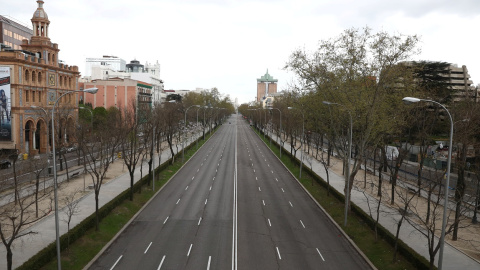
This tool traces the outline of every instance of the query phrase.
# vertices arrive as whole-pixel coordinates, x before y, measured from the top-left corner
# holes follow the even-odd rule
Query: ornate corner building
[[[0,150],[15,150],[19,153],[26,153],[30,155],[35,155],[39,153],[46,153],[47,149],[51,149],[51,138],[48,131],[51,127],[51,113],[55,103],[60,95],[70,91],[78,90],[78,81],[80,74],[77,66],[69,66],[59,62],[59,51],[58,44],[52,43],[49,37],[49,28],[50,22],[44,9],[42,0],[37,0],[38,6],[31,19],[33,30],[30,39],[24,27],[15,26],[15,22],[1,24],[4,41],[6,32],[8,37],[23,37],[20,47],[10,46],[2,42],[0,57]],[[78,113],[78,96],[75,92],[64,96],[57,104],[55,108],[56,138],[60,146],[74,141],[71,135]]]

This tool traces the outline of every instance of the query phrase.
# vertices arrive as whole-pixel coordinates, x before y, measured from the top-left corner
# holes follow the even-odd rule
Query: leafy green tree
[[[294,72],[302,83],[302,88],[316,93],[322,100],[342,105],[329,106],[332,112],[330,116],[336,140],[328,139],[335,143],[336,150],[346,162],[348,159],[346,143],[349,124],[348,112],[353,116],[353,144],[355,151],[349,182],[349,187],[353,187],[353,181],[362,163],[366,149],[373,143],[378,142],[381,135],[389,132],[395,128],[399,119],[394,117],[400,110],[402,93],[393,87],[398,79],[400,69],[397,64],[410,58],[416,51],[418,40],[417,36],[406,36],[384,32],[372,33],[370,28],[358,29],[353,28],[346,30],[336,38],[321,41],[317,50],[311,54],[301,50],[294,51],[286,65],[286,69]],[[347,186],[345,182],[345,193]]]

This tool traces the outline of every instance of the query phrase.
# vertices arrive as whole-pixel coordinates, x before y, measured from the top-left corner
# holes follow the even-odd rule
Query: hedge
[[[400,239],[398,239],[398,253],[404,257],[415,267],[420,270],[426,270],[430,269],[428,260],[419,254]],[[375,225],[374,220],[366,213],[359,207],[352,202],[351,205],[351,211],[355,213],[359,218],[373,230]],[[377,229],[378,235],[393,247],[395,243],[395,236],[382,226],[379,224],[377,224]],[[307,166],[303,166],[303,170],[319,184],[327,189],[328,183],[309,168]],[[345,199],[345,196],[334,188],[330,188],[330,192],[335,198],[344,203]],[[292,155],[289,151],[282,147],[282,155],[286,155],[298,166],[300,166],[300,160]],[[280,145],[275,141],[271,141],[276,147],[280,148]],[[260,130],[259,133],[263,134]]]
[[[19,270],[35,270],[40,269],[55,259],[57,255],[56,250],[56,242],[53,242],[33,256],[27,261],[16,269]],[[65,250],[68,246],[67,240],[71,244],[83,236],[89,230],[96,226],[96,214],[93,213],[78,224],[67,233],[60,237],[60,243],[61,251]],[[111,211],[125,201],[129,199],[130,189],[126,189],[116,197],[99,209],[99,221],[111,213]],[[150,177],[148,174],[135,183],[133,189],[137,193],[142,186],[149,183]],[[172,160],[172,157],[155,169],[155,173],[157,174],[169,167]],[[187,151],[192,148],[197,141],[203,140],[203,137],[202,136],[184,149]],[[175,155],[175,160],[182,156],[180,152]]]

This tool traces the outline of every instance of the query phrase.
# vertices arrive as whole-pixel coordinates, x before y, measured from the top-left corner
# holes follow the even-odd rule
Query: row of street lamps
[[[59,224],[58,201],[58,190],[57,167],[56,161],[55,140],[55,113],[55,108],[61,98],[68,94],[71,94],[77,92],[81,92],[95,94],[98,90],[98,88],[87,88],[89,89],[80,90],[68,91],[59,96],[56,100],[51,110],[51,134],[52,138],[51,143],[53,151],[52,152],[53,166],[54,194],[55,216],[55,226],[56,242],[57,264],[57,269],[61,270],[61,258],[60,245]],[[207,108],[212,108],[208,106],[192,105],[185,110],[185,131],[186,129],[186,116],[188,111],[191,107],[195,107],[199,108],[197,111],[197,126],[198,124],[198,113],[199,109],[204,108],[204,120],[205,118],[205,112]],[[50,136],[48,126],[47,127],[47,155],[49,160],[50,155],[49,140]],[[48,117],[48,112],[44,108],[32,105],[31,108],[35,109],[39,109],[43,111],[46,117]],[[79,107],[79,109],[84,109],[89,111],[91,115],[91,125],[93,129],[93,114],[92,110],[83,107]],[[182,164],[184,160],[184,139],[182,142]],[[225,109],[223,108],[213,108],[216,109]],[[168,101],[171,103],[176,101]],[[205,140],[205,133],[204,138]],[[198,148],[198,141],[197,146]]]
[[[453,125],[454,123],[451,114],[445,106],[435,101],[426,99],[421,99],[413,97],[406,97],[402,99],[406,104],[421,102],[430,102],[436,104],[445,110],[449,116],[450,124],[449,147],[447,161],[447,172],[444,193],[444,200],[443,217],[440,241],[440,248],[438,262],[438,269],[442,270],[444,248],[447,219],[448,198],[451,164],[453,133]],[[351,111],[344,105],[327,101],[323,101],[323,104],[328,106],[335,105],[345,108],[349,115],[350,120],[348,157],[346,167],[347,172],[345,176],[346,186],[344,222],[345,227],[347,224],[348,208],[350,196],[350,189],[349,185],[351,156],[352,154],[353,121]],[[288,107],[289,110],[296,109],[302,113],[302,133],[301,146],[300,169],[299,178],[302,177],[303,153],[304,125],[305,119],[303,110],[293,107]],[[281,113],[280,109],[270,107],[269,110],[274,109],[278,110],[280,113],[280,126],[281,124]],[[258,109],[249,109],[253,111]],[[282,147],[280,146],[280,152]]]

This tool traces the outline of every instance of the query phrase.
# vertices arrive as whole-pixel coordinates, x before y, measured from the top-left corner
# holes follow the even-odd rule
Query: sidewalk
[[[55,229],[55,216],[53,210],[49,215],[26,230],[37,232],[39,233],[29,235],[16,240],[12,246],[13,258],[13,268],[19,267],[25,262],[44,248],[56,240]],[[130,188],[130,177],[127,169],[122,166],[123,160],[117,160],[112,164],[117,164],[109,169],[108,174],[113,178],[102,185],[99,198],[99,207],[103,206],[124,191]],[[93,190],[86,189],[88,193],[79,199],[78,208],[80,212],[72,217],[70,228],[74,227],[86,218],[95,212],[95,199]],[[5,245],[0,245],[0,270],[7,269]],[[59,228],[60,236],[67,232],[67,224],[62,221],[63,215],[63,209],[59,209]],[[161,161],[163,163],[171,157],[169,148],[162,152]],[[141,173],[139,164],[136,169],[134,175],[134,180],[136,184],[140,179]],[[143,163],[143,177],[148,173],[148,163]],[[86,174],[86,179],[87,187],[92,181],[90,175]],[[83,167],[81,166],[70,171],[70,173],[78,170],[83,171]],[[158,160],[158,154],[155,158],[155,165],[159,167]],[[177,151],[181,154],[182,148],[180,144]],[[60,183],[60,177],[65,178],[64,172],[59,178]],[[83,179],[81,185],[83,190]]]
[[[444,248],[443,265],[443,269],[473,270],[477,269],[480,270],[480,263],[458,250],[446,242]],[[428,260],[429,257],[427,243],[427,239],[406,222],[403,222],[400,232],[399,238],[418,253],[423,256]],[[395,235],[397,226],[396,220],[400,219],[400,215],[391,214],[387,213],[393,211],[382,203],[379,223],[394,235]],[[330,185],[340,193],[344,195],[344,185],[345,181],[344,176],[336,174],[331,170],[329,170],[329,175]],[[362,192],[352,189],[350,196],[352,202],[361,208],[364,212],[369,213],[368,207],[365,196]],[[313,171],[319,176],[324,179],[326,179],[326,173],[323,166],[315,158],[311,159]],[[285,142],[283,151],[290,152],[290,144]],[[272,140],[277,141],[277,137],[273,134],[271,134]],[[437,267],[438,259],[438,252],[435,258],[435,264]],[[298,150],[296,156],[300,161],[300,150]],[[374,198],[368,195],[371,202]],[[307,155],[304,151],[304,156]]]

